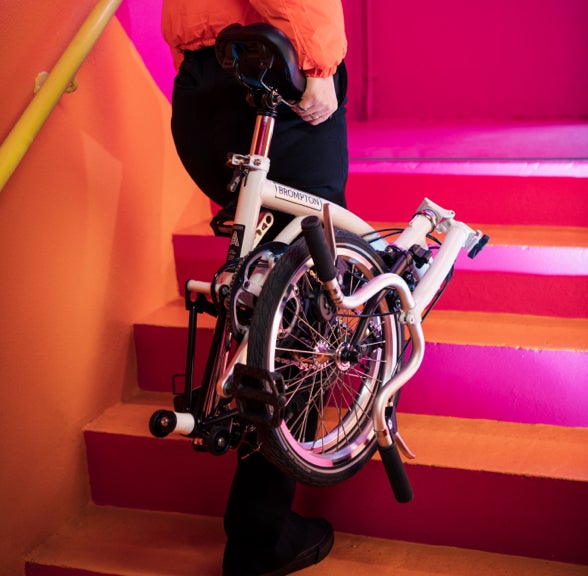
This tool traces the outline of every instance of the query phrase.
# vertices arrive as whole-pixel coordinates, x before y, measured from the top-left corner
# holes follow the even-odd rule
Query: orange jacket
[[[176,66],[181,63],[184,49],[196,50],[202,47],[213,45],[217,34],[226,26],[235,22],[245,25],[257,22],[267,22],[281,29],[291,40],[297,52],[301,66],[307,76],[324,77],[332,75],[345,55],[347,46],[341,0],[163,0],[162,28],[163,36],[171,48]]]

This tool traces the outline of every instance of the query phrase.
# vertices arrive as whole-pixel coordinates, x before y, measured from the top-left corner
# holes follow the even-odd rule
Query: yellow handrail
[[[40,130],[78,70],[123,0],[99,0],[68,46],[39,90],[0,147],[0,191],[14,172]]]

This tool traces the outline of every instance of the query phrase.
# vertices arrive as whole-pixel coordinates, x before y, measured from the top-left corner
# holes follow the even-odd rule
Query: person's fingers
[[[307,82],[306,89],[300,102],[294,109],[300,116],[305,121],[313,125],[317,125],[329,119],[336,110],[338,105],[333,79],[332,77],[322,78],[308,77]]]
[[[299,115],[302,119],[311,124],[316,125],[321,123],[329,119],[335,110],[332,110],[323,106],[321,109],[318,108],[300,109],[300,107],[296,107],[295,110]]]

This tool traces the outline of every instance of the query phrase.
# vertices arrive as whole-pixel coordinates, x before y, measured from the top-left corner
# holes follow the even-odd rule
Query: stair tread
[[[409,465],[431,466],[560,479],[584,482],[588,481],[588,428],[566,427],[550,425],[516,423],[499,421],[400,413],[398,417],[401,434],[418,458],[413,461],[407,461]],[[106,410],[102,415],[85,427],[87,432],[126,435],[151,438],[148,429],[148,420],[153,410],[171,405],[169,394],[139,392],[132,402],[119,403]],[[171,442],[175,441],[186,442],[185,438],[176,436],[157,441]]]
[[[435,310],[424,320],[423,327],[426,341],[430,343],[458,344],[482,346],[515,347],[538,350],[567,350],[588,351],[588,318],[564,318],[519,314],[442,310]],[[186,328],[188,316],[182,298],[170,302],[137,321],[138,324],[180,328]],[[210,329],[214,327],[215,319],[203,313],[198,319],[198,326]]]
[[[555,478],[586,482],[588,478],[588,428],[563,427],[551,425],[515,423],[500,421],[399,413],[398,418],[400,431],[411,449],[415,452],[419,464],[450,468],[479,470],[528,476]]]
[[[222,554],[225,540],[221,518],[165,512],[154,512],[91,505],[76,519],[27,556],[27,563],[83,570],[93,573],[124,575],[180,576],[197,574],[201,576],[216,576],[220,575]],[[546,574],[553,576],[579,576],[586,573],[584,566],[450,547],[411,543],[336,532],[334,548],[323,562],[304,571],[307,575],[336,576],[351,574],[358,576],[371,574],[400,576],[414,574],[426,575],[465,574],[531,576]]]
[[[439,343],[505,347],[517,347],[538,350],[573,350],[584,351],[588,350],[588,318],[567,318],[488,312],[471,312],[444,310],[435,310],[424,320],[423,327],[426,341]]]

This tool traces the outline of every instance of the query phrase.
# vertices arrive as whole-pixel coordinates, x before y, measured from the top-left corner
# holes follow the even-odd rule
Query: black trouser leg
[[[258,571],[287,562],[295,554],[296,542],[296,534],[289,538],[284,538],[284,531],[287,527],[295,491],[295,482],[256,452],[244,458],[240,458],[233,481],[224,519],[225,531],[228,538],[224,561],[226,569],[240,567],[244,570]]]
[[[189,174],[206,195],[223,207],[235,198],[225,190],[232,173],[226,166],[227,153],[248,154],[255,121],[255,110],[246,103],[244,89],[217,64],[213,49],[204,49],[187,55],[175,80],[172,102],[172,131],[178,154]],[[347,82],[345,69],[343,64],[335,77],[341,106],[330,119],[317,126],[311,126],[285,105],[280,105],[269,156],[271,162],[269,178],[285,185],[318,195],[340,205],[345,206],[345,188],[348,170],[347,135],[344,102]]]
[[[221,206],[225,206],[236,197],[228,193],[226,188],[232,172],[225,166],[228,153],[248,154],[255,121],[255,111],[247,105],[243,88],[219,66],[212,48],[193,52],[188,52],[176,78],[172,100],[172,131],[178,154],[188,173],[205,194]],[[225,512],[225,529],[228,537],[224,564],[231,573],[240,574],[260,572],[272,565],[278,566],[292,557],[304,536],[305,527],[290,513],[296,484],[257,452],[239,462]],[[269,156],[271,163],[269,178],[282,184],[315,194],[344,206],[348,164],[345,110],[344,105],[347,79],[343,64],[334,78],[341,107],[330,119],[317,126],[310,126],[284,104],[280,106]]]

